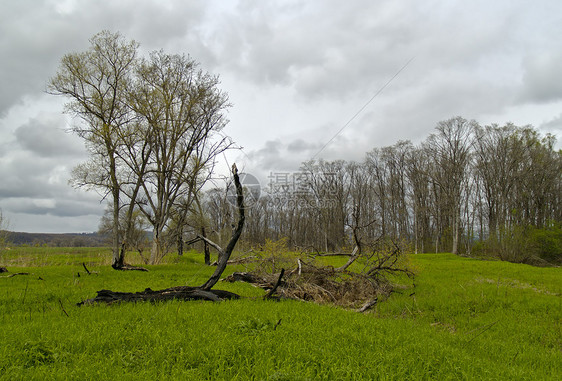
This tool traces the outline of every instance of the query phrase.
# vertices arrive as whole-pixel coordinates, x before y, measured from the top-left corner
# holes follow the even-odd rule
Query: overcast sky
[[[362,160],[367,151],[408,139],[417,144],[428,137],[438,122],[458,115],[484,124],[513,122],[518,125],[532,124],[543,133],[552,133],[562,140],[562,1],[448,1],[304,0],[284,1],[244,0],[240,1],[210,0],[145,1],[141,0],[0,0],[0,206],[11,230],[33,232],[94,232],[105,207],[97,193],[74,189],[68,185],[71,169],[87,157],[81,139],[66,132],[71,122],[62,112],[63,99],[45,94],[46,82],[53,76],[64,53],[87,50],[90,37],[102,30],[118,31],[141,44],[143,53],[160,48],[169,53],[190,54],[205,70],[220,76],[222,90],[227,92],[233,105],[228,114],[230,122],[225,131],[243,150],[223,157],[224,169],[234,161],[247,172],[260,175],[297,170],[300,162],[312,158]],[[320,149],[371,99],[370,103],[319,153]]]

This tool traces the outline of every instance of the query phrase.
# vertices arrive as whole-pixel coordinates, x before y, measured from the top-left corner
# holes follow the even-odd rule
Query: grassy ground
[[[150,267],[150,272],[117,272],[108,267],[109,251],[104,249],[70,249],[20,248],[4,253],[2,260],[12,273],[25,271],[30,274],[0,279],[0,379],[13,380],[75,379],[80,380],[238,379],[275,380],[373,380],[437,379],[454,380],[562,380],[562,268],[536,268],[525,265],[466,259],[447,254],[412,255],[411,261],[417,272],[415,288],[400,278],[404,286],[367,314],[331,307],[291,301],[277,302],[252,299],[263,295],[263,291],[246,284],[219,283],[216,287],[236,292],[249,298],[219,303],[199,302],[140,303],[111,306],[76,307],[77,302],[95,296],[96,290],[136,291],[182,285],[200,285],[215,269],[202,265],[202,255],[191,252],[180,259],[171,255],[166,264]],[[82,262],[98,274],[86,275]]]

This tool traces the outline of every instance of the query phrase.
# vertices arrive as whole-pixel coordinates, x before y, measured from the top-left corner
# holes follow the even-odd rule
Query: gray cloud
[[[65,131],[65,118],[60,114],[44,114],[32,119],[29,122],[17,128],[15,134],[17,141],[23,148],[34,153],[42,158],[75,156],[82,157],[84,154],[84,148],[80,148],[81,141],[76,137]]]
[[[521,89],[521,96],[522,100],[536,102],[549,102],[562,100],[562,82],[560,79],[562,75],[562,50],[554,52],[550,52],[527,57],[524,61],[523,87]]]
[[[0,117],[12,106],[19,103],[24,95],[43,91],[48,80],[55,72],[61,57],[66,53],[85,49],[91,36],[104,29],[122,32],[127,38],[136,39],[143,42],[144,47],[151,50],[187,42],[192,53],[202,53],[206,51],[200,40],[197,32],[202,21],[205,9],[204,3],[172,1],[165,4],[148,1],[136,1],[132,0],[101,3],[94,0],[71,2],[21,0],[4,4],[0,16],[0,48],[3,58],[0,64],[0,84],[9,91],[0,91]]]
[[[161,48],[169,52],[190,54],[204,69],[220,75],[234,105],[226,131],[244,150],[239,167],[266,175],[269,170],[296,171],[303,160],[310,159],[331,139],[319,158],[361,160],[367,151],[406,139],[418,142],[431,133],[438,121],[458,115],[470,119],[521,124],[533,123],[544,132],[561,133],[562,84],[558,79],[562,65],[561,22],[562,4],[555,0],[532,3],[506,1],[406,1],[330,0],[315,2],[302,0],[280,1],[241,0],[236,2],[171,0],[162,3],[146,0],[100,1],[21,0],[4,4],[0,16],[0,52],[0,179],[0,207],[12,216],[13,229],[34,231],[61,231],[95,229],[102,210],[98,195],[74,190],[66,184],[72,167],[85,158],[82,141],[64,132],[68,121],[62,115],[61,99],[44,100],[45,84],[56,71],[61,57],[66,53],[88,49],[88,38],[105,28],[141,42],[142,52]],[[334,136],[367,101],[412,57],[416,57],[338,136]]]
[[[0,184],[0,199],[4,198],[21,197],[38,197],[42,198],[63,197],[68,194],[71,190],[67,183],[73,163],[61,163],[60,160],[48,159],[33,157],[22,152],[20,153],[11,155],[10,159],[4,161],[0,174],[2,181]]]
[[[548,132],[557,136],[559,142],[561,141],[562,137],[562,113],[555,117],[540,125],[539,127],[544,130]]]
[[[307,141],[299,138],[290,142],[287,146],[288,152],[297,154],[301,153],[305,153],[311,155],[313,151],[317,151],[321,149],[320,144]]]
[[[50,215],[58,217],[77,217],[87,215],[101,215],[99,206],[87,204],[83,202],[92,200],[57,200],[53,198],[49,199],[16,198],[9,201],[6,205],[6,210],[19,214],[42,215]]]

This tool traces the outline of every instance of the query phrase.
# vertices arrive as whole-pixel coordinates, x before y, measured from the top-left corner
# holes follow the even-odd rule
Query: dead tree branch
[[[267,299],[272,298],[273,294],[275,293],[281,282],[284,274],[285,273],[285,269],[281,269],[281,271],[276,283],[275,284],[265,297]]]
[[[375,299],[371,301],[364,304],[364,305],[357,311],[362,313],[365,312],[370,309],[378,303],[378,298],[375,298]]]
[[[116,292],[108,290],[99,290],[95,298],[78,303],[78,305],[90,304],[103,302],[104,303],[111,304],[121,302],[154,301],[165,301],[174,299],[187,300],[200,300],[219,301],[225,299],[235,299],[240,297],[238,295],[227,291],[217,290],[211,290],[225,270],[229,258],[242,232],[245,218],[244,212],[243,191],[235,164],[232,169],[237,194],[237,204],[239,212],[239,220],[238,225],[231,238],[225,250],[223,250],[220,246],[204,237],[199,236],[198,238],[205,241],[219,252],[219,256],[217,268],[211,277],[201,287],[193,287],[181,286],[155,291],[148,288],[141,292],[132,293],[128,292]],[[143,269],[141,268],[134,268],[137,270]],[[126,266],[121,269],[127,269]]]
[[[223,250],[217,245],[205,238],[204,240],[212,246],[219,252],[219,256],[216,270],[211,276],[200,288],[204,290],[209,290],[217,283],[225,269],[228,261],[237,242],[243,230],[245,219],[244,204],[243,189],[239,179],[238,173],[235,163],[232,167],[232,172],[237,195],[237,205],[239,213],[239,219],[238,224],[225,250]]]

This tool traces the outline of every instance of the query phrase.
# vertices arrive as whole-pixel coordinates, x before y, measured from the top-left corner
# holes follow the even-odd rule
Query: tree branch
[[[213,274],[200,288],[204,290],[209,290],[217,283],[225,269],[228,261],[237,242],[243,230],[245,219],[244,204],[243,189],[238,175],[238,171],[235,164],[232,165],[232,172],[237,194],[237,205],[239,213],[239,219],[237,227],[232,236],[225,250],[224,251],[217,245],[206,239],[204,240],[219,251],[219,255],[217,267]]]

